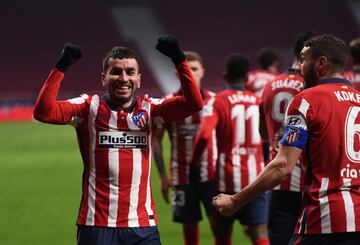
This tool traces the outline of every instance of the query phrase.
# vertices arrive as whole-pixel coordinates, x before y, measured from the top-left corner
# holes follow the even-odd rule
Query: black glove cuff
[[[69,66],[68,66],[64,64],[59,60],[56,64],[55,67],[59,70],[64,73],[68,70]]]
[[[180,51],[179,53],[174,54],[171,58],[172,61],[176,66],[182,63],[186,58],[184,53]]]

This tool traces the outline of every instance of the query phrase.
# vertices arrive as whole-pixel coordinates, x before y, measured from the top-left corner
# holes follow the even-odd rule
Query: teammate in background
[[[253,184],[250,185],[239,193],[232,195],[221,194],[213,199],[213,204],[223,215],[230,215],[249,201],[266,191],[278,185],[289,176],[302,153],[306,170],[306,183],[302,206],[303,210],[295,228],[295,235],[289,244],[310,244],[351,245],[359,244],[360,238],[360,180],[359,176],[360,166],[359,130],[360,108],[360,93],[352,87],[350,81],[343,79],[343,74],[348,54],[348,48],[345,42],[332,35],[322,35],[308,40],[301,52],[298,68],[304,76],[305,89],[294,97],[287,110],[286,117],[286,129],[277,155],[266,167]]]
[[[191,164],[196,165],[199,161],[200,157],[208,143],[212,138],[214,129],[216,129],[216,138],[218,150],[218,154],[215,177],[215,187],[218,193],[223,192],[231,194],[238,192],[246,186],[254,181],[256,177],[264,167],[262,145],[262,141],[259,132],[259,110],[260,98],[253,93],[245,89],[250,62],[244,57],[238,54],[232,54],[227,58],[223,76],[226,82],[227,89],[217,94],[213,103],[208,103],[203,110],[207,113],[203,118],[199,131],[196,136],[194,146],[194,152]],[[266,195],[262,195],[244,207],[235,214],[229,217],[224,217],[218,213],[214,213],[216,244],[226,245],[231,244],[232,227],[235,220],[239,220],[245,227],[245,231],[255,245],[262,245],[269,244],[267,233],[267,200]]]
[[[261,68],[259,69],[248,72],[248,80],[246,84],[247,89],[253,92],[258,96],[261,97],[264,87],[266,83],[274,79],[278,74],[278,68],[280,60],[279,56],[276,50],[271,48],[263,48],[258,52],[257,59],[259,64]]]
[[[266,140],[269,138],[270,144],[271,160],[275,157],[278,151],[280,141],[283,135],[285,115],[286,109],[293,97],[303,89],[303,77],[295,69],[300,57],[300,53],[304,45],[304,42],[317,35],[315,32],[303,32],[298,34],[293,50],[295,58],[292,68],[277,77],[272,81],[266,84],[262,96],[261,106],[260,107],[261,129],[268,129],[266,130],[261,130],[262,138]],[[269,239],[271,244],[282,245],[287,245],[292,237],[296,223],[301,211],[301,204],[302,190],[304,178],[304,171],[301,171],[300,162],[297,162],[291,175],[279,185],[271,191],[269,201],[269,216],[268,221]]]
[[[355,89],[360,90],[360,38],[355,38],[357,39],[352,40],[349,45],[350,49],[351,59],[352,57],[352,62],[353,66],[351,70],[344,72],[344,78],[350,80]]]
[[[210,226],[213,227],[212,215],[213,213],[212,199],[215,195],[213,180],[214,176],[217,153],[216,148],[215,135],[210,141],[206,149],[199,162],[200,168],[200,183],[192,187],[189,182],[190,167],[189,163],[191,159],[194,139],[202,119],[203,111],[199,111],[184,119],[171,122],[166,122],[165,127],[157,129],[155,145],[154,146],[154,158],[159,170],[161,181],[161,189],[164,200],[168,203],[168,192],[170,187],[174,186],[173,215],[173,220],[183,224],[183,231],[185,244],[190,245],[194,245],[199,244],[199,221],[202,220],[200,202],[202,202],[204,206],[210,222]],[[201,56],[195,52],[184,52],[194,78],[201,92],[204,102],[204,106],[208,102],[213,100],[215,95],[214,93],[201,88],[201,81],[204,75],[204,70]],[[165,130],[168,131],[171,144],[171,159],[170,161],[171,183],[166,174],[161,143]],[[182,95],[181,88],[180,90],[165,97],[170,98]]]
[[[160,37],[156,48],[165,55],[171,58],[176,67],[184,95],[165,100],[158,100],[146,97],[142,98],[133,94],[140,87],[141,81],[138,58],[132,50],[125,47],[114,47],[106,55],[103,61],[103,71],[101,75],[102,84],[107,90],[107,95],[101,96],[95,95],[91,96],[84,94],[79,97],[65,101],[57,101],[57,95],[62,80],[67,69],[81,57],[80,49],[77,45],[66,43],[60,57],[41,90],[34,109],[34,118],[45,123],[60,124],[69,124],[75,127],[84,167],[82,189],[83,193],[77,222],[78,228],[78,245],[150,244],[160,244],[155,207],[151,192],[150,177],[151,143],[151,136],[155,122],[163,120],[169,121],[184,118],[201,109],[203,104],[201,96],[184,55],[180,49],[176,38],[171,35]]]

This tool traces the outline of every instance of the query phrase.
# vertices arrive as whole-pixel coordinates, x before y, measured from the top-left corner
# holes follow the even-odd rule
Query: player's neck
[[[342,79],[344,78],[342,73],[338,72],[336,72],[328,74],[321,78],[321,80],[327,79],[330,78],[338,78]]]

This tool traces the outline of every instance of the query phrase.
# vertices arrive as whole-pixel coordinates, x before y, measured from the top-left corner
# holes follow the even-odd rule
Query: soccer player
[[[263,92],[260,112],[261,118],[261,124],[266,124],[261,126],[268,131],[261,131],[263,140],[269,138],[271,151],[271,159],[275,157],[278,151],[280,141],[283,135],[285,115],[286,109],[293,97],[303,89],[303,77],[295,69],[300,57],[300,53],[305,42],[318,34],[314,32],[303,32],[299,33],[294,45],[293,51],[295,58],[292,68],[277,77],[272,81],[266,84]],[[269,201],[269,216],[268,221],[269,239],[271,244],[282,245],[287,245],[292,237],[297,220],[300,215],[301,207],[301,182],[303,185],[304,175],[304,171],[301,171],[300,162],[297,162],[292,173],[289,178],[276,187],[271,191]]]
[[[321,35],[307,41],[301,53],[298,68],[304,76],[305,89],[294,97],[287,110],[286,117],[286,129],[277,156],[268,164],[264,170],[253,183],[235,195],[220,194],[213,199],[214,206],[225,215],[230,215],[247,202],[266,191],[278,185],[290,175],[297,161],[302,153],[306,170],[306,184],[302,204],[302,211],[297,223],[294,237],[289,244],[309,244],[352,245],[359,244],[360,238],[360,140],[359,136],[360,108],[360,93],[352,87],[350,82],[342,77],[348,54],[348,48],[345,42],[332,35]]]
[[[349,45],[350,49],[350,52],[352,60],[353,66],[351,70],[344,72],[344,78],[345,78],[351,81],[353,86],[358,90],[360,90],[360,38],[356,38],[351,41]]]
[[[79,146],[84,166],[82,189],[83,193],[77,222],[78,228],[78,245],[153,244],[160,244],[155,207],[151,192],[150,177],[151,144],[153,128],[156,123],[163,120],[169,121],[184,118],[201,109],[203,104],[200,92],[193,78],[184,54],[181,50],[175,37],[170,34],[159,38],[156,48],[163,54],[171,58],[179,74],[183,95],[165,100],[158,100],[146,97],[142,98],[133,94],[140,87],[141,81],[138,58],[132,49],[124,47],[114,47],[106,55],[103,61],[103,71],[101,75],[102,84],[108,92],[103,96],[83,94],[79,97],[65,101],[57,101],[57,95],[61,82],[67,69],[81,57],[81,51],[77,45],[66,43],[60,57],[41,90],[34,109],[34,118],[45,123],[60,124],[69,124],[75,127]]]
[[[182,224],[185,244],[190,245],[194,245],[199,244],[199,222],[202,218],[201,213],[200,201],[204,206],[212,228],[212,221],[213,207],[211,203],[215,194],[213,181],[217,154],[216,149],[215,134],[209,143],[199,162],[200,168],[200,181],[197,185],[191,186],[189,182],[190,167],[189,163],[191,159],[194,139],[202,119],[203,111],[199,111],[184,119],[171,122],[166,122],[165,127],[157,129],[157,135],[154,148],[154,158],[159,170],[161,181],[161,186],[163,197],[168,204],[168,195],[169,187],[174,186],[173,215],[173,220]],[[205,89],[201,88],[201,81],[204,75],[204,71],[202,59],[198,53],[191,51],[184,52],[194,78],[201,92],[205,104],[214,99],[215,94]],[[171,182],[169,181],[164,168],[164,162],[161,144],[165,129],[169,134],[171,149],[170,164]],[[180,88],[178,91],[165,97],[170,98],[182,95]]]
[[[212,137],[214,128],[216,131],[216,137],[218,150],[218,154],[215,177],[215,187],[217,192],[236,193],[255,180],[256,176],[260,173],[264,165],[263,160],[262,141],[259,132],[259,110],[260,98],[253,93],[245,89],[249,67],[249,61],[244,57],[239,54],[232,54],[227,58],[223,76],[227,85],[227,89],[217,94],[213,103],[208,103],[204,108],[206,114],[203,118],[199,131],[196,136],[194,146],[194,151],[191,163],[193,165],[198,164],[200,156]],[[239,220],[242,224],[246,226],[246,232],[250,237],[254,245],[262,245],[269,244],[267,234],[267,199],[265,195],[262,195],[244,207],[235,214],[229,217],[224,217],[218,213],[214,213],[216,244],[224,245],[231,244],[231,237],[233,224],[235,220]]]
[[[263,48],[258,52],[257,59],[260,65],[260,69],[253,70],[248,72],[248,80],[246,84],[247,89],[253,92],[258,96],[261,97],[264,87],[266,83],[274,79],[278,74],[278,68],[280,60],[279,56],[276,50],[271,48]]]

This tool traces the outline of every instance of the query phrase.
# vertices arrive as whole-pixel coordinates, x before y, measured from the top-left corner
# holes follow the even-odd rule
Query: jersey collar
[[[351,82],[345,79],[341,78],[327,78],[322,80],[318,83],[321,84],[325,84],[338,83],[342,83],[347,85],[352,86]]]
[[[110,109],[114,111],[118,111],[122,108],[120,106],[116,105],[115,105],[111,103],[108,95],[104,95],[103,98],[106,102],[110,108]],[[137,104],[137,102],[135,98],[136,97],[134,97],[130,106],[122,109],[124,111],[128,113],[131,113]]]
[[[228,90],[242,90],[242,91],[246,90],[246,87],[243,85],[229,85],[225,88]]]

